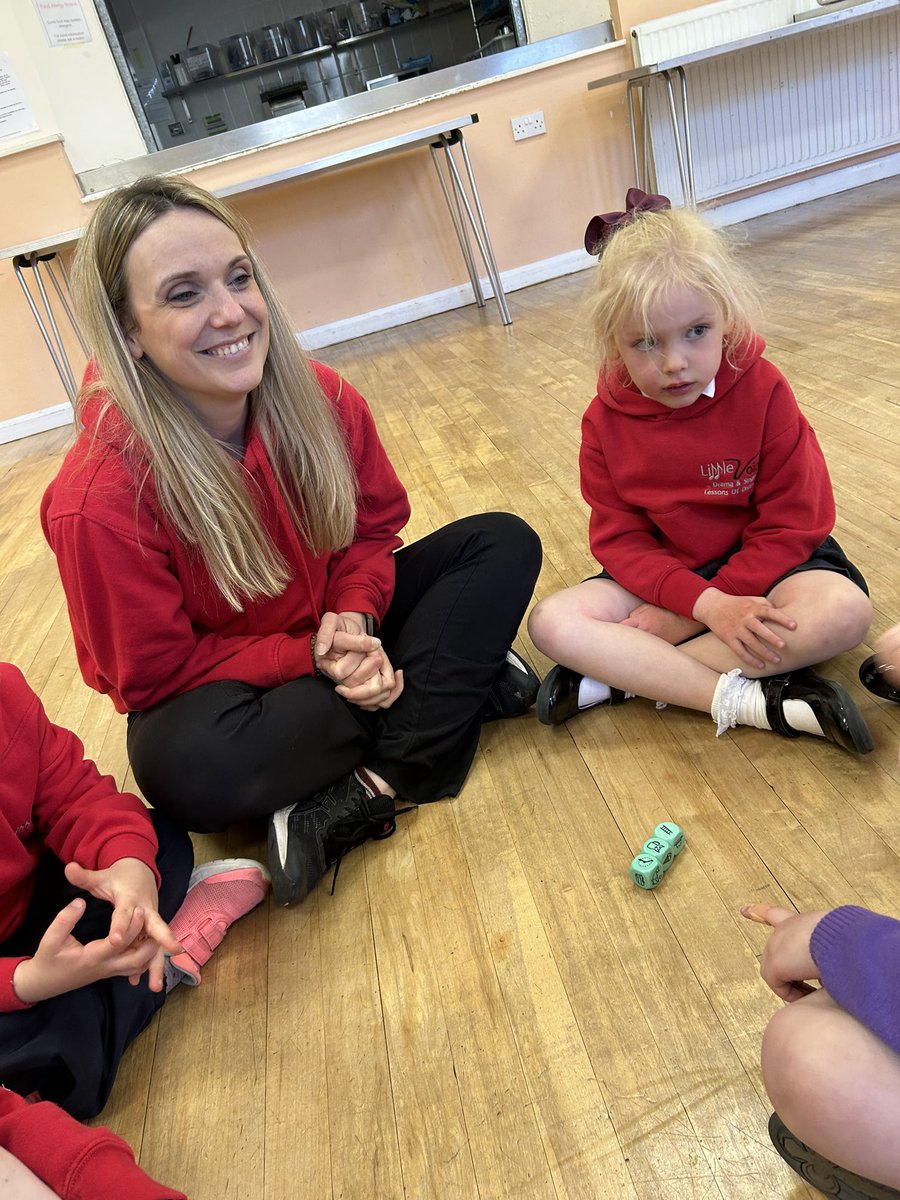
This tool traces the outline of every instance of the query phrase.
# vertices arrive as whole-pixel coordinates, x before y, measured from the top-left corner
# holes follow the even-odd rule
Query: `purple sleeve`
[[[842,906],[828,913],[814,929],[810,942],[810,949],[825,988],[838,1003],[898,1053],[900,1047],[900,921],[854,906]]]

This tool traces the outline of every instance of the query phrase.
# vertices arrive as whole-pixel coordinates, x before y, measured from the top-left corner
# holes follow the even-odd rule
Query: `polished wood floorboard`
[[[900,710],[865,694],[855,676],[872,640],[827,667],[861,704],[877,740],[874,754],[858,759],[812,737],[791,741],[744,728],[716,740],[709,717],[638,701],[549,730],[530,718],[489,726],[463,794],[401,818],[396,836],[349,855],[333,896],[325,884],[295,910],[261,907],[232,930],[195,991],[180,987],[128,1054],[103,1120],[129,1140],[147,1170],[198,1200],[575,1200],[796,1200],[813,1195],[770,1149],[758,1059],[761,1032],[778,1004],[756,975],[765,933],[738,915],[742,902],[775,901],[805,909],[854,902],[900,914]],[[367,395],[413,506],[410,539],[460,515],[494,507],[517,511],[538,530],[546,547],[539,597],[593,572],[577,470],[580,416],[592,393],[593,369],[580,314],[590,272],[512,294],[513,327],[471,307],[321,352]],[[900,275],[895,180],[749,222],[747,253],[765,285],[768,353],[786,373],[825,447],[838,497],[837,535],[870,580],[876,611],[872,638],[900,618]],[[3,656],[23,668],[54,718],[77,730],[101,766],[129,785],[122,719],[79,680],[53,558],[41,538],[37,503],[59,464],[64,432],[0,447],[0,609]],[[627,865],[655,824],[666,817],[685,827],[688,847],[657,892],[643,893],[629,883]],[[196,839],[199,857],[263,853],[261,829]],[[548,666],[522,632],[518,646],[541,672]]]

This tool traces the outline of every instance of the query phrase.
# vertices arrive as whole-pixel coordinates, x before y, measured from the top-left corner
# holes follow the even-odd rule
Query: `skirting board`
[[[714,226],[723,227],[740,223],[758,216],[786,210],[800,204],[900,174],[900,153],[893,153],[872,160],[840,168],[808,179],[787,184],[746,198],[720,204],[707,210],[707,217]],[[332,323],[304,330],[299,336],[304,346],[314,350],[475,303],[471,283],[459,286]],[[504,289],[509,292],[589,268],[597,261],[582,249],[501,272]],[[489,281],[483,278],[482,286],[486,299],[494,296]],[[585,224],[592,214],[586,214]]]
[[[900,151],[867,161],[851,165],[808,179],[788,184],[747,198],[721,204],[707,211],[709,222],[720,227],[736,224],[770,212],[783,211],[800,204],[900,174]],[[311,351],[472,304],[475,299],[470,283],[297,333],[301,343]],[[503,272],[504,289],[509,292],[590,268],[596,261],[580,249]],[[0,422],[0,445],[64,425],[72,421],[72,406],[68,402]],[[489,305],[493,308],[492,292],[488,280],[481,282]]]
[[[66,402],[31,413],[22,415],[0,422],[0,444],[11,442],[72,423],[73,419],[72,403]]]

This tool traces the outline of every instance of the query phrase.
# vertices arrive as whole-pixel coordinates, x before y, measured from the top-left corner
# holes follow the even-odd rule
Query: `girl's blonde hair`
[[[116,406],[131,428],[123,449],[136,474],[139,492],[148,473],[152,478],[162,510],[182,540],[198,554],[229,605],[240,612],[244,601],[281,594],[292,573],[267,534],[245,472],[235,470],[234,457],[212,436],[147,357],[133,359],[125,337],[133,327],[125,271],[127,251],[144,230],[158,218],[177,209],[199,210],[222,222],[239,239],[268,310],[270,342],[261,382],[251,394],[252,417],[300,537],[316,555],[347,547],[355,533],[357,483],[343,435],[251,242],[242,218],[207,192],[180,177],[145,177],[103,199],[78,246],[73,267],[74,298],[99,371],[78,397],[75,414],[80,417],[87,402],[98,397],[100,408],[93,421],[98,431],[109,407]]]
[[[648,318],[649,309],[662,301],[674,287],[688,287],[711,299],[720,308],[725,324],[724,351],[727,359],[751,331],[758,309],[757,287],[737,259],[737,248],[724,234],[711,228],[694,211],[671,209],[662,211],[637,213],[631,222],[615,230],[601,253],[593,298],[589,302],[592,332],[603,366],[608,369],[620,361],[614,338],[623,326],[635,320],[647,335],[652,334]]]

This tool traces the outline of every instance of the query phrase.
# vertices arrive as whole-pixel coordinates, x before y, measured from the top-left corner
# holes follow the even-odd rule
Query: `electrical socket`
[[[511,119],[511,124],[514,140],[518,141],[547,133],[543,111],[536,111]]]

